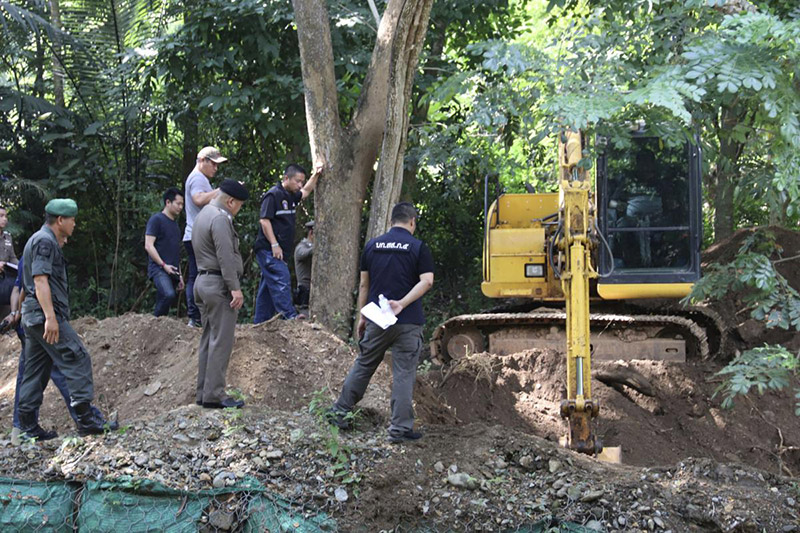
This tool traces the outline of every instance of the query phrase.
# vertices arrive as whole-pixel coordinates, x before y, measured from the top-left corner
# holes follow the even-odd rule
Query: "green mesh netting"
[[[253,478],[230,487],[192,492],[171,489],[155,481],[125,478],[80,484],[59,482],[37,482],[0,478],[0,531],[31,532],[92,532],[103,531],[126,532],[163,532],[176,533],[204,531],[242,531],[246,532],[287,531],[310,533],[336,530],[336,523],[325,514],[317,511],[306,512],[302,509],[272,495]]]
[[[0,478],[0,531],[14,531],[23,533],[32,532],[72,532],[73,494],[79,485],[64,483],[33,483],[28,481],[5,478]]]

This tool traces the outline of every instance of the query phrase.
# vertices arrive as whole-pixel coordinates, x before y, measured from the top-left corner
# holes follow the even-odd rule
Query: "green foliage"
[[[781,390],[789,387],[792,383],[796,382],[797,372],[800,368],[800,359],[782,346],[766,345],[742,352],[717,374],[725,379],[723,384],[718,387],[714,394],[722,394],[723,398],[722,407],[731,408],[737,395],[746,396],[754,387],[760,396],[768,390]],[[800,386],[796,391],[795,415],[800,416]]]
[[[725,264],[713,264],[706,271],[703,277],[694,285],[691,293],[686,297],[685,302],[699,302],[707,300],[720,300],[732,292],[738,293],[746,309],[750,309],[752,318],[766,323],[767,327],[778,327],[785,330],[792,329],[800,331],[800,295],[775,268],[770,256],[780,251],[773,234],[768,231],[755,231],[744,240],[734,260]]]
[[[339,428],[329,423],[328,418],[328,411],[330,404],[330,390],[320,389],[313,393],[308,410],[317,420],[319,426],[325,434],[324,439],[325,447],[332,461],[329,471],[331,477],[340,478],[342,484],[356,484],[362,479],[352,468],[350,464],[351,448],[341,440]],[[354,424],[359,415],[359,409],[346,414],[344,419]]]

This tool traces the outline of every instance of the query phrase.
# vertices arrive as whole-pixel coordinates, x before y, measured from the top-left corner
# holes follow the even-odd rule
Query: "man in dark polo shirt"
[[[391,216],[392,227],[388,232],[368,242],[362,254],[358,306],[360,310],[369,302],[379,303],[379,295],[385,296],[398,321],[384,330],[361,315],[357,327],[360,352],[344,383],[340,396],[329,412],[329,421],[343,429],[350,428],[346,416],[363,397],[372,376],[381,362],[387,349],[391,348],[393,380],[391,402],[391,420],[388,439],[392,444],[421,438],[422,434],[413,430],[414,418],[412,399],[417,365],[423,342],[424,315],[421,298],[433,285],[433,260],[429,247],[412,236],[416,229],[417,211],[411,203],[403,202],[394,206]]]
[[[294,248],[295,222],[296,205],[313,192],[324,165],[319,162],[305,185],[306,172],[300,165],[292,164],[286,168],[281,182],[270,189],[262,196],[258,233],[253,247],[261,272],[261,279],[257,295],[253,322],[257,324],[266,321],[278,313],[284,320],[297,318],[298,314],[292,302],[291,279],[287,263]]]
[[[28,240],[23,253],[23,289],[27,295],[22,305],[22,322],[25,332],[25,356],[26,364],[19,395],[19,420],[21,432],[31,438],[45,439],[52,436],[38,425],[36,414],[43,400],[43,390],[50,377],[51,369],[54,364],[62,371],[69,388],[72,406],[76,415],[79,435],[101,434],[107,429],[118,429],[117,422],[109,424],[90,406],[94,394],[91,359],[85,346],[69,323],[70,313],[68,294],[67,263],[61,249],[73,232],[78,208],[73,199],[54,199],[47,203],[45,224]]]
[[[163,195],[163,210],[152,215],[148,221],[145,233],[145,249],[149,257],[148,262],[148,276],[153,282],[157,292],[153,316],[162,316],[168,314],[171,305],[177,301],[177,291],[183,290],[184,282],[180,269],[180,257],[181,233],[177,223],[177,218],[183,209],[184,201],[182,192],[177,187],[169,187]]]

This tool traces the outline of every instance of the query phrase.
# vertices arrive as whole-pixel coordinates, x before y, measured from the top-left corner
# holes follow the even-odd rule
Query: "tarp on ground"
[[[141,533],[147,532],[194,533],[206,526],[209,531],[234,530],[247,532],[274,531],[292,531],[300,533],[312,533],[335,530],[337,524],[323,513],[316,513],[306,517],[302,510],[292,506],[287,502],[271,495],[257,480],[249,479],[230,487],[190,492],[171,489],[153,480],[121,479],[95,482],[87,482],[83,492],[77,523],[79,531],[107,531]]]
[[[47,483],[43,482],[34,482],[0,477],[0,531],[13,531],[22,533],[33,532],[72,532],[73,496],[79,485],[60,482]]]
[[[249,479],[230,487],[192,492],[172,489],[152,480],[125,478],[81,483],[53,482],[39,482],[0,478],[0,531],[29,532],[89,532],[106,531],[139,533],[144,532],[192,533],[203,530],[212,531],[234,530],[248,532],[275,531],[291,531],[301,533],[313,533],[336,530],[336,523],[324,513],[299,507],[274,496],[256,480]]]

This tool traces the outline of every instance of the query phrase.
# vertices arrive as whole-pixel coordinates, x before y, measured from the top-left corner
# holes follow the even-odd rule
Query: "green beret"
[[[57,198],[51,200],[46,204],[45,209],[46,213],[55,216],[74,217],[77,215],[78,209],[77,203],[73,199],[65,198]]]

